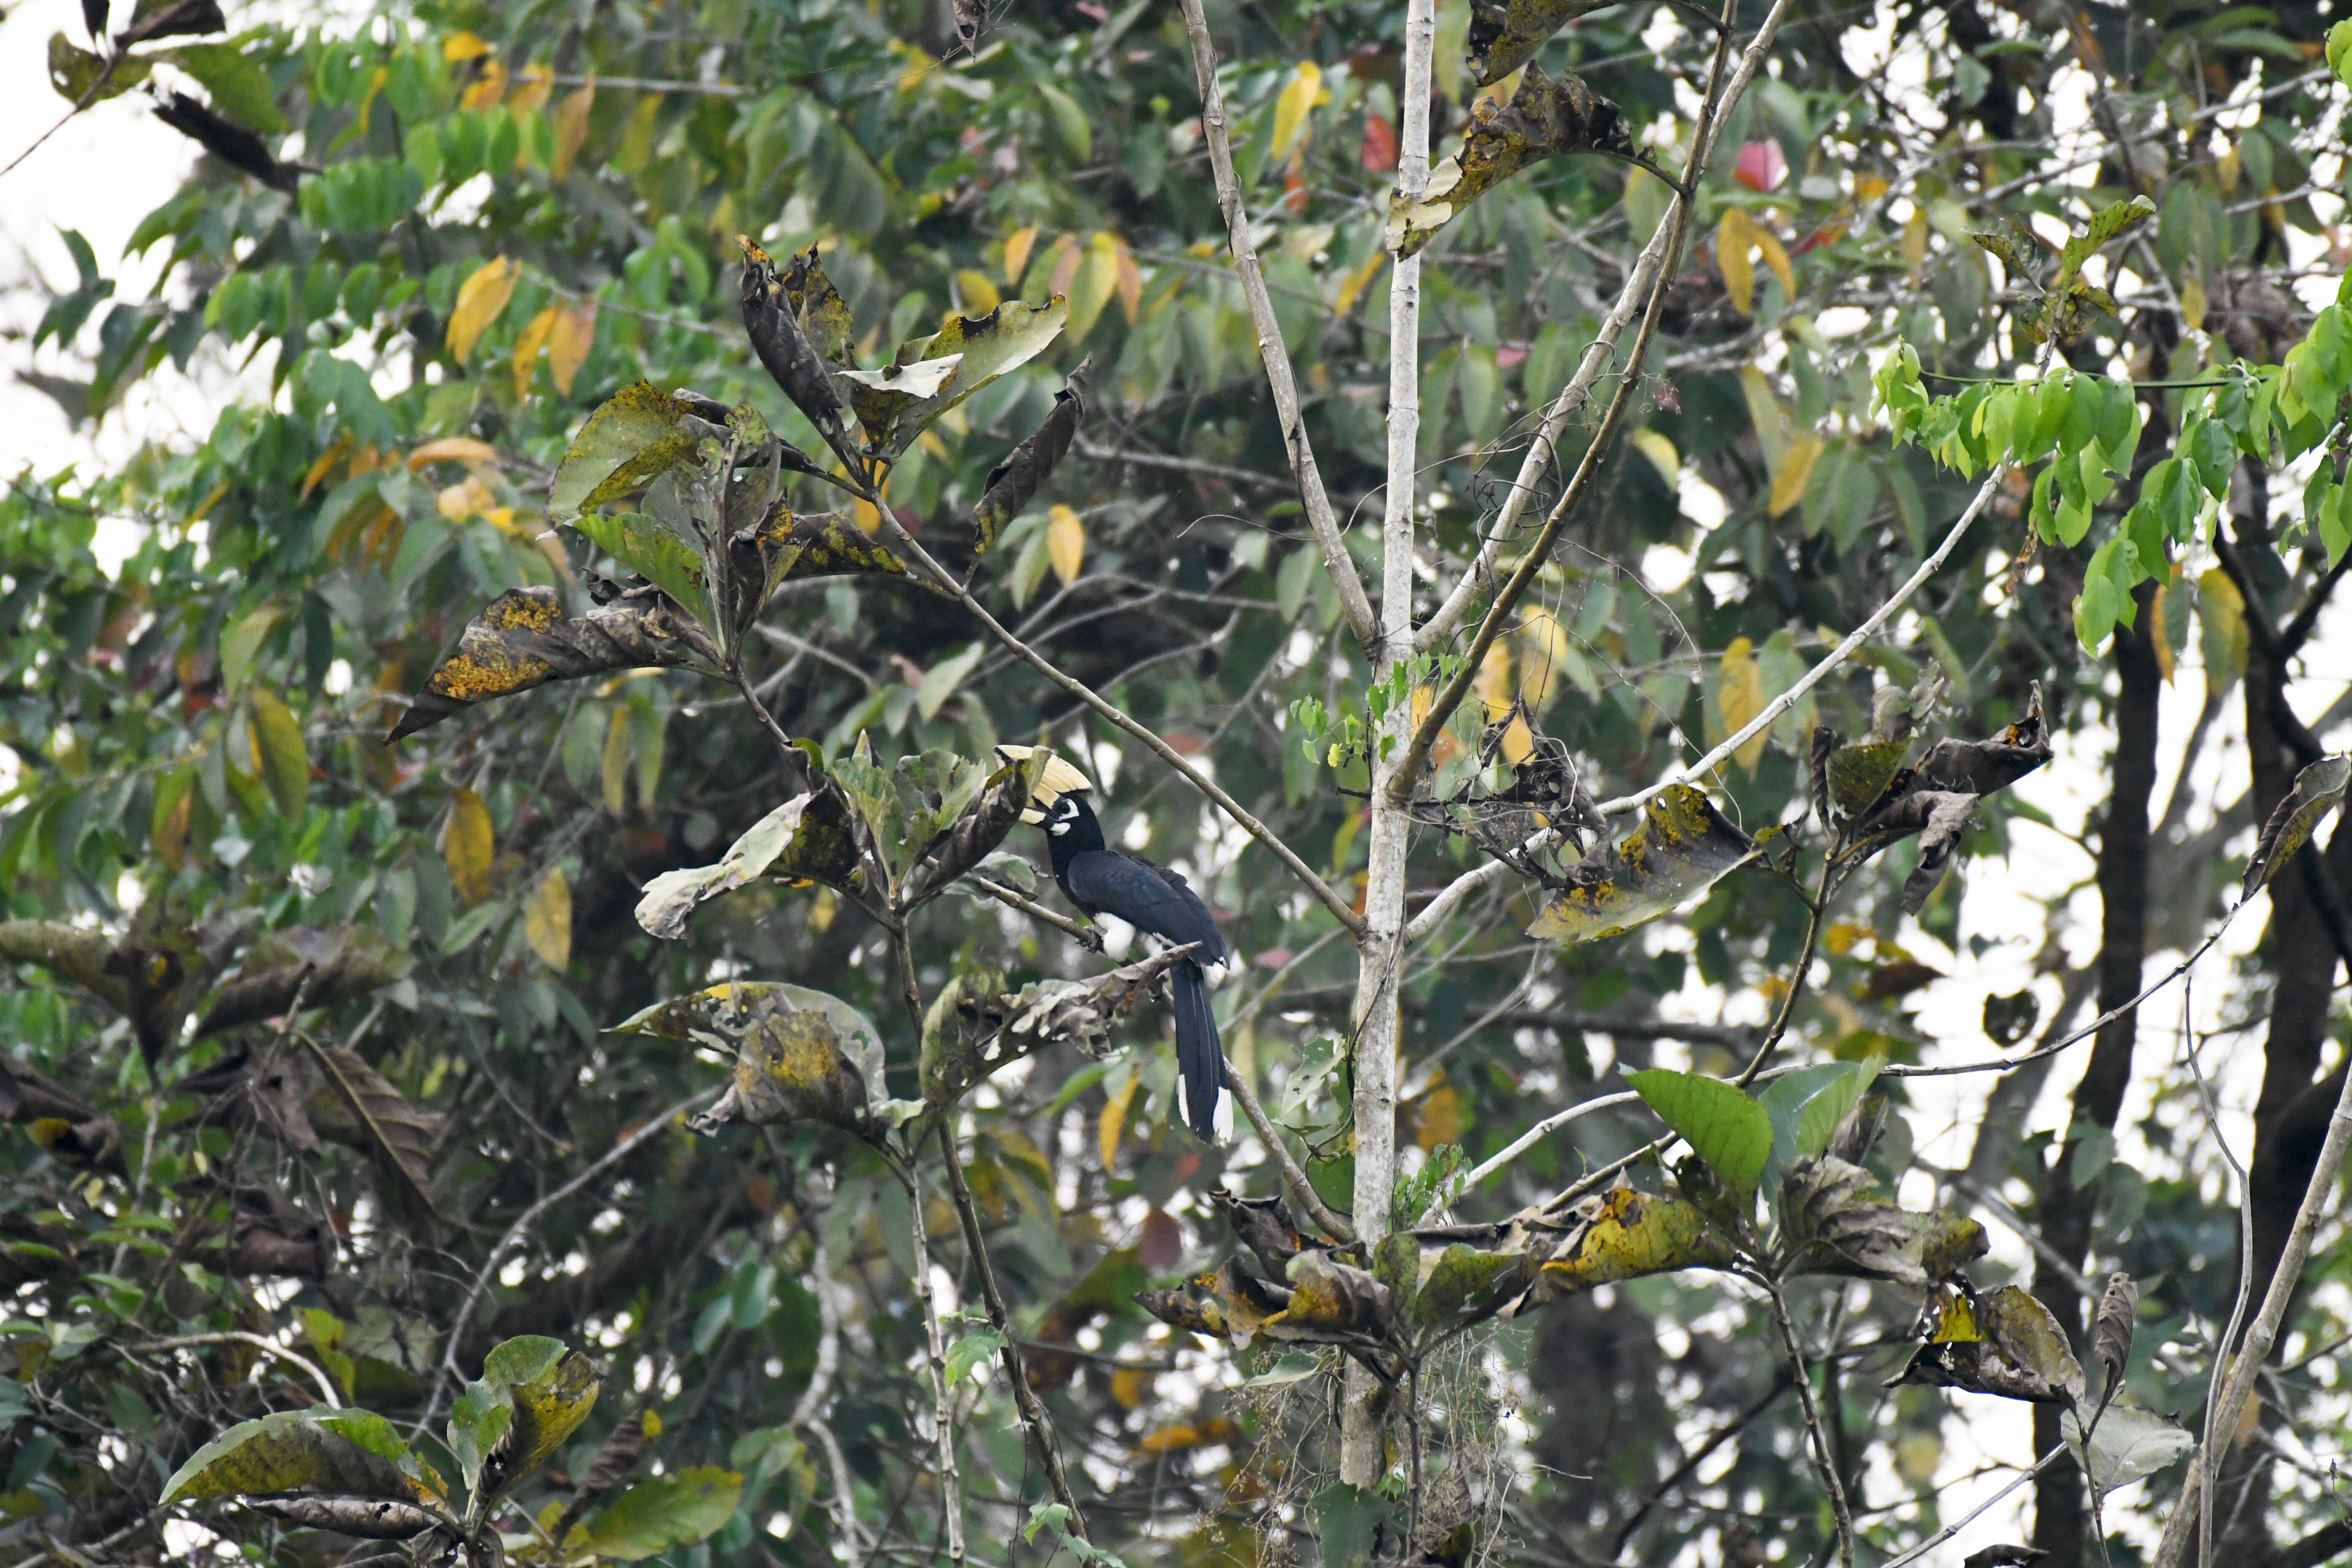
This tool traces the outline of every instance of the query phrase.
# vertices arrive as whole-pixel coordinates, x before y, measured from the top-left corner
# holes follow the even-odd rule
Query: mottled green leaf
[[[205,1497],[317,1491],[408,1500],[422,1495],[398,1462],[407,1452],[388,1422],[367,1412],[320,1409],[278,1413],[234,1426],[190,1457],[167,1481],[158,1504]]]
[[[2273,810],[2263,828],[2243,875],[2241,897],[2251,898],[2309,840],[2322,818],[2343,800],[2352,775],[2352,757],[2328,755],[2299,771],[2291,792]]]
[[[704,867],[674,869],[656,876],[647,883],[635,913],[640,925],[654,935],[670,940],[683,939],[690,911],[702,901],[742,887],[761,876],[789,845],[811,796],[804,793],[774,808],[739,838],[719,862]]]
[[[1764,1108],[1738,1087],[1715,1079],[1665,1069],[1650,1069],[1627,1075],[1627,1081],[1667,1126],[1682,1136],[1721,1180],[1745,1196],[1753,1195],[1773,1142],[1770,1121]]]
[[[1754,842],[1721,816],[1701,790],[1675,784],[1651,801],[1637,832],[1612,849],[1607,875],[1597,882],[1572,888],[1545,909],[1528,929],[1529,936],[1566,942],[1584,942],[1613,937],[1667,912],[1755,855]]]
[[[1574,74],[1554,79],[1530,65],[1509,102],[1485,97],[1475,104],[1461,152],[1432,168],[1422,199],[1412,205],[1392,197],[1387,237],[1388,247],[1401,258],[1416,254],[1442,227],[1488,190],[1522,169],[1553,157],[1578,152],[1632,153],[1632,142],[1614,102],[1592,93]]]
[[[693,417],[679,399],[643,380],[622,389],[594,411],[567,450],[550,489],[550,516],[561,522],[644,486],[694,451],[699,436],[717,432]]]
[[[622,1494],[564,1544],[571,1554],[634,1562],[706,1540],[727,1523],[739,1506],[744,1483],[740,1472],[714,1468],[696,1468],[643,1480]]]

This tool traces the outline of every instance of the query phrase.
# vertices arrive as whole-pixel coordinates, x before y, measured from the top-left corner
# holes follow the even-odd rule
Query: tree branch
[[[1318,1226],[1336,1240],[1344,1244],[1355,1240],[1354,1228],[1325,1205],[1279,1136],[1279,1131],[1244,1078],[1229,1073],[1227,1087],[1269,1152],[1287,1186]]]
[[[1363,921],[1350,905],[1269,828],[1162,738],[1043,657],[1008,629],[908,532],[886,506],[877,510],[895,543],[919,564],[1007,648],[1053,683],[1147,746],[1278,858],[1352,933],[1361,934]]]
[[[1377,645],[1381,632],[1360,575],[1349,553],[1306,434],[1291,363],[1267,292],[1262,268],[1247,231],[1248,222],[1233,163],[1223,105],[1217,81],[1218,62],[1201,0],[1181,0],[1181,13],[1191,43],[1203,105],[1202,120],[1221,211],[1226,225],[1236,273],[1248,306],[1266,377],[1307,515],[1349,626],[1360,645],[1369,650]]]

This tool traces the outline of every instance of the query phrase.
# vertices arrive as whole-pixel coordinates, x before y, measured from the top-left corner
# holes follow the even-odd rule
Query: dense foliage
[[[1483,658],[1465,660],[1476,608],[1420,660],[1379,668],[1318,552],[1213,181],[1192,43],[1175,8],[956,1],[416,4],[359,22],[223,19],[201,0],[100,18],[50,58],[61,109],[152,90],[215,154],[138,230],[172,258],[150,300],[114,299],[112,257],[50,302],[39,333],[87,362],[78,408],[198,358],[266,370],[270,392],[110,473],[28,471],[0,498],[0,1562],[144,1562],[210,1549],[262,1560],[1886,1562],[1994,1490],[1954,1439],[1991,1400],[2035,1401],[2017,1468],[2063,1444],[2071,1400],[2162,1469],[2093,1511],[2072,1459],[2033,1482],[2035,1541],[2071,1567],[2147,1553],[2174,1510],[2218,1342],[2252,1317],[2293,1226],[2345,1078],[2338,963],[2352,842],[2312,676],[2352,521],[2339,471],[2352,339],[2336,305],[2346,89],[2326,59],[2326,8],[1899,4],[1775,10],[1766,65],[1716,132],[1689,253],[1668,271],[1624,432]],[[1599,411],[1567,421],[1536,491],[1513,499],[1527,443],[1664,221],[1719,57],[1689,5],[1448,1],[1435,14],[1434,155],[1470,132],[1449,203],[1400,209],[1393,232],[1423,249],[1415,525],[1423,616],[1465,575],[1486,528],[1526,507],[1499,563],[1534,536]],[[1346,546],[1377,582],[1388,477],[1391,256],[1408,15],[1340,3],[1210,9],[1237,187]],[[1113,843],[1182,868],[1220,915],[1223,1041],[1326,1209],[1349,1211],[1367,1245],[1331,1253],[1261,1139],[1196,1142],[1175,1113],[1166,1010],[1140,943],[1075,927],[1013,820],[1052,746],[1093,781]],[[2348,1254],[2327,1230],[2213,1495],[2214,1561],[2310,1565],[2347,1547],[2332,1461]],[[1368,795],[1395,715],[1458,682],[1413,804],[1409,908],[1504,857],[1399,963],[1404,1150],[1383,1216],[1355,1202],[1351,1006],[1370,891]],[[742,278],[824,276],[857,434],[814,420],[760,342]],[[1714,772],[1611,828],[1594,804],[1677,777],[1911,580],[1964,513],[1976,520],[1878,634]],[[901,343],[1039,324],[1018,363],[919,416],[881,384]],[[2261,893],[2271,925],[2235,965],[2209,959],[2198,994],[2220,992],[2222,1027],[2175,1038],[2177,991],[2126,1005]],[[1393,1380],[1377,1485],[1342,1480],[1335,1373],[1348,1356]],[[2252,1148],[2228,1162],[2192,1069],[2261,1042]],[[2016,784],[2056,752],[2101,795],[2086,823],[2054,823]],[[953,584],[1040,657],[1161,738],[1165,757],[996,637]],[[218,1501],[322,1485],[423,1514]],[[996,471],[1021,442],[1084,414],[1014,497]],[[2111,1272],[2138,1279],[2137,1333],[2098,1329]],[[1263,826],[1243,830],[1170,759],[1187,763]],[[91,551],[101,524],[140,542],[113,572]]]

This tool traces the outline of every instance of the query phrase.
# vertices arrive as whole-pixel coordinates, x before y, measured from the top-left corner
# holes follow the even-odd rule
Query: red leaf
[[[1367,116],[1360,153],[1361,167],[1370,172],[1385,172],[1395,169],[1398,160],[1398,142],[1396,130],[1386,118],[1376,113]]]
[[[1145,1267],[1151,1271],[1163,1273],[1174,1268],[1181,1262],[1184,1253],[1184,1239],[1180,1222],[1163,1211],[1154,1210],[1146,1215],[1142,1223],[1139,1251]]]
[[[1780,144],[1774,139],[1748,142],[1739,152],[1733,176],[1739,183],[1758,192],[1769,191],[1780,184],[1787,174],[1787,163]]]

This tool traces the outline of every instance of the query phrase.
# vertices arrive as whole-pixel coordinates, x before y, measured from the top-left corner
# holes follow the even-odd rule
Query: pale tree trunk
[[[1359,1239],[1371,1245],[1387,1232],[1396,1171],[1395,1131],[1400,977],[1402,963],[1409,816],[1389,799],[1389,776],[1405,756],[1414,726],[1410,701],[1392,708],[1373,742],[1369,861],[1354,1025],[1354,1227]],[[1417,470],[1421,257],[1396,262],[1390,292],[1391,381],[1379,644],[1374,656],[1376,682],[1412,654],[1413,521]],[[1427,184],[1434,14],[1433,0],[1410,0],[1407,15],[1397,190],[1409,205]],[[1367,1489],[1377,1484],[1386,1466],[1383,1424],[1370,1407],[1379,1386],[1367,1371],[1350,1364],[1343,1409],[1340,1479]]]

